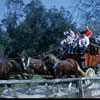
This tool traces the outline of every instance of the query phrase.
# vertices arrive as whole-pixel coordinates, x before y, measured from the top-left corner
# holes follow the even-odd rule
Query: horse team
[[[2,80],[6,80],[10,79],[10,75],[14,74],[16,76],[20,74],[23,79],[27,79],[26,78],[23,73],[26,73],[30,75],[31,74],[48,75],[52,75],[53,79],[58,78],[60,78],[64,76],[71,77],[71,74],[75,75],[76,78],[77,76],[81,74],[83,76],[85,76],[85,72],[81,69],[77,61],[71,58],[65,59],[67,60],[62,60],[58,59],[55,55],[51,54],[46,55],[44,56],[40,59],[33,59],[32,57],[28,57],[27,53],[24,51],[23,51],[19,54],[18,52],[19,57],[16,61],[16,59],[10,59],[0,58],[0,79]]]

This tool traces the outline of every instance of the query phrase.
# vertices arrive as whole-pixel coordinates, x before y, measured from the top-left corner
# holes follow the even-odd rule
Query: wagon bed
[[[81,53],[68,53],[70,54],[66,53],[64,54],[62,58],[62,60],[64,60],[68,58],[72,58],[76,60],[78,62],[82,69],[86,69],[91,68],[95,69],[95,71],[96,73],[99,68],[100,60],[100,46],[96,45],[97,44],[90,43],[90,44],[86,53],[85,54]]]

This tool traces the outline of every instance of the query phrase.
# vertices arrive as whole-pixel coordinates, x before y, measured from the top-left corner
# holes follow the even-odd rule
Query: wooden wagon
[[[90,43],[90,46],[89,44],[88,49],[86,53],[85,54],[81,53],[68,53],[70,54],[66,53],[62,56],[62,60],[69,58],[72,58],[76,60],[84,71],[86,72],[86,69],[87,71],[90,67],[91,68],[93,72],[93,69],[96,74],[99,70],[100,66],[99,63],[100,65],[100,46],[96,45],[97,44]]]

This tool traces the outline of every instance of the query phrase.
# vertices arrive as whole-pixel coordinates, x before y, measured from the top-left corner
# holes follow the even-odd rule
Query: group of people
[[[76,35],[73,30],[70,28],[69,32],[64,32],[64,35],[67,37],[65,39],[61,41],[61,45],[65,46],[63,47],[66,48],[67,48],[67,53],[73,53],[73,51],[74,47],[76,50],[75,51],[76,53],[78,48],[80,51],[80,53],[85,53],[87,49],[91,39],[92,39],[92,31],[88,28],[90,27],[86,26],[86,30],[85,31],[81,31],[79,35],[78,32]]]

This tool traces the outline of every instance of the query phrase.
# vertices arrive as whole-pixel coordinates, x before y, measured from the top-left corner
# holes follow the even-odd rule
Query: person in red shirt
[[[87,37],[92,38],[92,31],[88,28],[90,27],[86,26],[86,36],[89,36]]]

